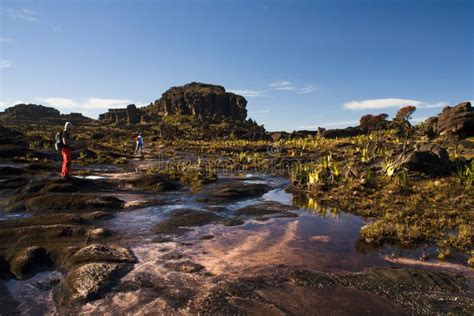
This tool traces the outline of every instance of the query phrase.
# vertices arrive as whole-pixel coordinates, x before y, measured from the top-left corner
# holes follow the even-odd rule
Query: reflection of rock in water
[[[251,269],[256,267],[283,263],[294,260],[294,255],[290,243],[297,238],[297,232],[299,221],[288,221],[283,230],[283,234],[279,231],[274,231],[271,225],[261,230],[255,231],[237,231],[233,237],[223,242],[219,239],[213,240],[202,246],[206,254],[198,259],[209,271],[215,274],[220,274],[224,272],[228,272],[230,267],[241,269]]]

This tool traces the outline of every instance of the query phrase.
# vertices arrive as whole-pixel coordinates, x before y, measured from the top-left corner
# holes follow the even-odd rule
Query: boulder
[[[12,274],[18,279],[25,279],[30,277],[36,273],[42,270],[46,267],[52,266],[52,263],[49,257],[45,248],[34,246],[27,248],[13,256],[9,263]]]
[[[421,145],[418,149],[409,153],[405,156],[401,162],[401,166],[404,167],[410,171],[421,172],[428,175],[435,176],[439,176],[444,175],[450,173],[451,169],[451,163],[449,159],[449,155],[445,149],[438,146],[429,144],[424,144],[426,145]]]
[[[114,210],[121,209],[125,205],[123,201],[112,196],[107,196],[91,194],[75,194],[49,193],[30,198],[25,201],[25,207],[26,211],[34,213],[40,213],[63,212],[71,213],[76,212],[86,212],[102,210]]]
[[[92,244],[78,250],[68,259],[68,263],[73,265],[85,263],[90,262],[99,262],[122,263],[133,263],[137,261],[128,249],[116,246],[99,244]]]
[[[438,134],[443,134],[449,136],[456,136],[460,138],[465,138],[474,136],[474,110],[472,107],[470,102],[464,102],[452,107],[446,106],[438,116],[438,120],[437,129]]]
[[[53,289],[53,297],[57,304],[62,305],[82,303],[88,302],[99,298],[109,290],[119,279],[128,270],[129,266],[123,264],[111,263],[89,263],[73,268],[59,284]]]

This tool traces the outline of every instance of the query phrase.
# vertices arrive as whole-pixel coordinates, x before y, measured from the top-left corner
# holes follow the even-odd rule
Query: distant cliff
[[[88,122],[94,121],[90,118],[86,117],[79,113],[62,114],[56,109],[52,107],[47,107],[42,105],[32,104],[18,104],[8,108],[4,112],[0,112],[0,118],[6,120],[14,122],[41,122],[51,124],[63,123],[64,122],[69,121],[73,123]]]

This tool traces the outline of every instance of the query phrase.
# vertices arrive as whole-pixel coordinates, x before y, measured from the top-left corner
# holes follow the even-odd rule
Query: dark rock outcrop
[[[474,136],[474,110],[472,107],[470,102],[464,102],[452,107],[444,107],[441,113],[436,116],[430,117],[422,123],[421,131],[430,138],[433,138],[442,135],[449,137],[456,137],[460,139]]]
[[[60,117],[60,112],[52,107],[46,107],[42,105],[30,104],[18,104],[16,105],[5,109],[5,115],[8,116],[21,119],[28,119],[33,120],[45,118],[56,118]]]
[[[410,171],[420,172],[424,173],[428,175],[437,176],[447,174],[451,171],[451,163],[449,159],[449,155],[445,149],[435,145],[425,144],[420,146],[416,151],[411,152],[402,160],[401,165],[406,168]]]
[[[349,128],[339,129],[334,129],[326,130],[322,132],[322,136],[325,138],[338,138],[351,137],[360,135],[364,134],[364,130],[358,127],[347,127]]]
[[[18,104],[8,108],[2,113],[0,111],[0,118],[6,120],[14,122],[40,122],[52,124],[61,124],[67,121],[71,122],[75,124],[93,121],[93,119],[86,117],[79,113],[62,114],[56,109],[52,107],[47,107],[42,105],[32,104]]]
[[[247,112],[246,108],[247,102],[243,96],[228,92],[222,86],[193,82],[183,86],[173,87],[168,90],[163,94],[161,99],[155,101],[150,107],[151,112],[162,115],[174,115],[178,114],[185,115],[191,115],[204,121],[219,121],[224,118],[229,118],[240,121],[246,120]]]
[[[123,124],[132,125],[137,124],[141,122],[142,118],[146,116],[142,109],[137,108],[135,104],[129,104],[126,108],[120,109],[109,109],[107,113],[101,114],[99,116],[99,121],[109,124]]]
[[[441,113],[438,116],[437,132],[440,134],[444,134],[448,136],[457,136],[460,138],[464,138],[474,136],[474,110],[472,107],[470,102],[464,102],[452,107],[445,107]]]
[[[52,266],[52,262],[49,257],[45,248],[34,246],[27,248],[20,252],[15,255],[10,261],[11,272],[14,274],[17,279],[25,279],[30,277],[36,273],[36,272],[41,271],[48,267]]]

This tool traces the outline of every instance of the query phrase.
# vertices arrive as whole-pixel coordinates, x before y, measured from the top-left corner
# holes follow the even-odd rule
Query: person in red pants
[[[71,169],[71,165],[72,157],[71,152],[72,142],[71,133],[72,127],[72,123],[68,122],[66,122],[62,134],[62,145],[61,152],[63,161],[62,164],[61,176],[65,178],[69,178],[70,177]]]

